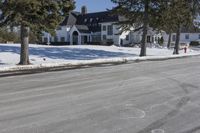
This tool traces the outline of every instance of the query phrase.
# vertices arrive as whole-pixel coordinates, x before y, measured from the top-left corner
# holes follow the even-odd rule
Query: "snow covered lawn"
[[[137,59],[140,52],[140,48],[128,48],[112,46],[101,46],[85,45],[79,46],[81,45],[75,46],[52,46],[34,45],[30,45],[30,62],[36,65],[42,64],[63,63],[69,63],[85,61],[110,59],[123,58],[128,58],[137,57]],[[0,44],[0,67],[11,66],[15,66],[19,61],[20,45],[18,44]],[[147,51],[147,55],[152,57],[153,56],[172,56],[173,51],[172,50],[164,49],[152,48],[148,48]],[[189,50],[188,54],[198,53],[199,52],[195,51]],[[184,54],[182,50],[180,55],[187,55],[185,54]]]

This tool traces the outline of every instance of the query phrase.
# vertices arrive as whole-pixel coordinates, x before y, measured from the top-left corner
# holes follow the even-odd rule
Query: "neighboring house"
[[[200,29],[197,27],[193,26],[192,28],[183,28],[181,29],[180,40],[180,44],[190,44],[190,42],[195,41],[200,41]],[[175,44],[176,40],[176,33],[172,33],[171,38],[171,43],[172,45]],[[169,35],[166,34],[162,37],[164,37],[165,44],[166,44],[168,43]]]
[[[159,41],[166,33],[162,31],[162,32],[156,30],[152,30],[154,29],[150,27],[148,28],[147,37],[147,41],[146,39],[147,43],[147,46],[151,46],[150,47],[154,45],[159,43]],[[142,35],[143,33],[142,28],[141,30],[133,32],[132,33],[132,42],[138,44],[140,43],[142,39]]]
[[[129,44],[134,43],[138,43],[142,40],[141,39],[142,32],[138,31],[139,32],[132,32],[130,28],[130,31],[124,32],[121,33],[121,30],[118,24],[117,26],[116,23],[123,20],[123,17],[121,17],[117,15],[111,15],[110,11],[99,12],[93,13],[87,13],[87,11],[86,7],[82,7],[82,9],[81,13],[77,12],[71,12],[60,25],[56,30],[56,36],[52,36],[48,33],[44,33],[43,38],[42,36],[43,43],[52,44],[62,44],[71,45],[92,44],[114,44],[120,46]],[[147,41],[150,43],[156,43],[157,38],[158,36],[153,32],[149,32],[148,34]]]

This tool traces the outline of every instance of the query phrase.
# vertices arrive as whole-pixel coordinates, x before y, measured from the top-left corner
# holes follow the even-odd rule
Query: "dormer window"
[[[90,18],[90,22],[94,21],[92,20],[94,19]]]

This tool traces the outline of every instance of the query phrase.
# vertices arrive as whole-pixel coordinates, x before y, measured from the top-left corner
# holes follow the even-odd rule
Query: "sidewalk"
[[[155,56],[137,57],[121,57],[104,59],[86,60],[74,61],[55,63],[47,63],[36,65],[38,64],[34,65],[20,66],[21,65],[12,66],[0,67],[0,73],[14,72],[19,71],[46,71],[54,69],[54,70],[59,69],[68,69],[84,67],[91,66],[95,66],[103,64],[117,64],[126,63],[130,62],[130,63],[146,61],[157,61],[171,59],[183,58],[195,56],[200,56],[200,53],[192,53],[194,54],[180,55],[162,56]]]

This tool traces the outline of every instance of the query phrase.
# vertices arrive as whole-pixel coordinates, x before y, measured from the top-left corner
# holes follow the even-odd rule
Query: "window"
[[[157,36],[156,38],[155,36],[155,42],[159,41],[158,40]]]
[[[43,41],[45,42],[48,42],[48,38],[46,37],[45,36]]]
[[[152,42],[154,42],[155,41],[153,36],[152,38]]]
[[[54,42],[58,42],[58,37],[56,35],[54,38]]]
[[[173,35],[172,37],[172,41],[175,42],[176,40],[176,35]]]
[[[103,40],[106,40],[107,39],[106,35],[103,35]]]
[[[112,25],[108,25],[107,29],[108,27],[107,34],[108,35],[113,35],[113,26]]]
[[[189,37],[189,34],[186,34],[185,36],[185,40],[186,38],[188,41]]]
[[[60,38],[61,42],[65,42],[65,37],[62,37]]]
[[[151,36],[147,36],[147,43],[150,43],[151,41]]]
[[[123,45],[123,39],[120,39],[120,45]]]
[[[85,24],[87,21],[87,19],[84,19]]]
[[[50,40],[50,42],[53,42],[54,38],[55,37],[51,37]]]
[[[103,26],[103,31],[106,31],[106,26]]]
[[[60,25],[58,28],[57,26],[57,30],[62,30],[62,27]]]
[[[200,38],[200,33],[199,35],[199,40]]]
[[[129,41],[129,35],[126,35],[126,41]]]

